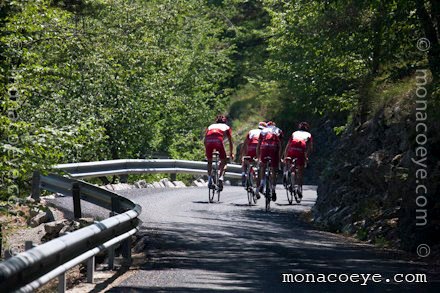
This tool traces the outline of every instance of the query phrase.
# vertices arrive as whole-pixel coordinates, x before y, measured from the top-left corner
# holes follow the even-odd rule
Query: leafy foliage
[[[224,34],[227,27],[223,19],[212,15],[210,7],[201,0],[182,1],[156,0],[147,2],[138,0],[90,1],[42,1],[6,1],[7,15],[2,15],[1,44],[3,50],[1,62],[2,86],[6,94],[2,100],[3,109],[1,119],[3,187],[29,182],[31,172],[36,169],[44,169],[58,162],[147,157],[156,152],[166,153],[174,157],[200,158],[201,148],[200,135],[204,127],[218,111],[223,111],[228,92],[223,86],[233,74],[231,56],[235,50],[233,44]],[[12,87],[18,91],[18,99],[12,102],[7,93]],[[6,142],[9,138],[19,136],[19,140],[12,144]],[[13,121],[7,116],[12,110],[17,114]]]

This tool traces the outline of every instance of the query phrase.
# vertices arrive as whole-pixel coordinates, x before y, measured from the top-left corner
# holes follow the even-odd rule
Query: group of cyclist
[[[284,137],[283,131],[277,127],[275,122],[271,121],[265,122],[259,122],[258,127],[249,131],[244,140],[240,153],[240,158],[243,167],[242,176],[242,184],[245,185],[245,165],[243,157],[251,157],[257,162],[260,171],[257,178],[256,197],[260,198],[259,193],[263,193],[264,184],[262,176],[265,171],[267,161],[270,157],[271,178],[272,188],[272,201],[276,201],[276,175],[280,165],[279,164],[289,157],[296,160],[297,177],[299,188],[298,196],[302,199],[303,171],[307,164],[309,155],[313,150],[313,138],[309,131],[310,127],[307,122],[302,122],[298,124],[298,129],[291,134],[283,153],[282,145]],[[219,187],[222,191],[224,174],[227,161],[227,157],[224,145],[224,138],[229,139],[229,154],[231,159],[234,159],[233,149],[232,132],[231,128],[227,124],[227,118],[222,115],[217,116],[214,124],[212,124],[206,129],[204,141],[205,147],[205,153],[208,163],[208,186],[211,187],[212,181],[211,175],[212,165],[212,154],[214,149],[219,152],[220,165],[219,166]]]

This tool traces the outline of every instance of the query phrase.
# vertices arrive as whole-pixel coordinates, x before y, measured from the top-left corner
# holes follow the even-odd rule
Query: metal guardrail
[[[60,274],[64,277],[64,272],[75,265],[80,264],[83,260],[84,255],[92,257],[102,249],[106,243],[113,246],[123,240],[125,249],[123,254],[128,257],[132,256],[128,237],[134,233],[140,221],[138,217],[141,212],[141,207],[128,199],[111,192],[81,181],[58,175],[53,174],[46,176],[40,176],[37,171],[34,175],[33,182],[38,184],[37,188],[33,188],[33,192],[41,188],[53,192],[58,192],[69,195],[73,190],[72,186],[79,185],[81,199],[88,201],[110,210],[116,215],[45,243],[28,250],[0,263],[0,287],[2,292],[29,292],[45,283]],[[38,198],[40,192],[32,195]],[[114,243],[115,238],[119,241]]]
[[[100,177],[98,176],[149,173],[175,173],[206,174],[207,163],[181,160],[119,160],[65,164],[58,165],[54,168],[69,173],[69,177],[52,174],[44,176],[35,171],[32,182],[32,195],[34,199],[39,199],[41,189],[73,196],[74,204],[79,204],[79,198],[110,210],[114,216],[55,239],[26,251],[0,263],[0,286],[1,292],[29,292],[40,287],[55,277],[59,277],[58,292],[65,292],[65,272],[74,266],[87,261],[87,276],[88,282],[93,282],[94,256],[103,250],[109,249],[111,253],[115,245],[122,241],[125,248],[122,254],[127,258],[131,258],[130,236],[136,232],[139,221],[138,217],[141,212],[141,207],[127,199],[110,191],[73,178]],[[234,178],[241,178],[241,166],[229,163],[225,177]]]
[[[153,159],[149,160],[143,159],[123,159],[119,160],[114,160],[95,162],[74,163],[66,164],[62,164],[55,166],[56,169],[63,170],[68,173],[74,178],[83,178],[116,175],[150,173],[176,173],[199,174],[203,175],[207,174],[207,162],[181,160],[163,159]],[[240,179],[242,170],[240,165],[228,163],[225,175],[226,177]]]

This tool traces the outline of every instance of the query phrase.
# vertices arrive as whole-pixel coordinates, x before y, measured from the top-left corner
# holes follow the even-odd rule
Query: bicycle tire
[[[300,203],[301,202],[301,198],[299,198],[298,191],[298,186],[296,180],[296,172],[291,172],[293,173],[291,177],[292,192],[294,196],[296,203]]]
[[[254,204],[258,203],[257,202],[257,194],[255,192],[254,182],[254,178],[253,175],[255,174],[250,174],[250,190],[252,194],[252,199]]]
[[[219,182],[218,175],[218,158],[216,154],[214,157],[212,169],[211,173],[211,177],[212,183],[211,182],[212,187],[207,189],[209,190],[209,203],[213,203],[215,194],[218,189],[218,180]]]
[[[251,206],[253,202],[253,193],[250,187],[248,185],[247,190],[248,204]]]
[[[265,189],[265,208],[266,212],[270,211],[271,192],[270,183],[270,166],[267,166],[266,171],[265,178],[266,176]]]
[[[293,204],[293,200],[294,194],[292,186],[291,175],[290,171],[287,172],[286,185],[286,189],[287,197],[289,205],[291,205]]]

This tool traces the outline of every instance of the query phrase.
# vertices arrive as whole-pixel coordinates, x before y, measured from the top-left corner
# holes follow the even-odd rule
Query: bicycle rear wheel
[[[301,202],[301,198],[299,197],[298,190],[298,185],[296,181],[296,172],[292,172],[291,181],[291,189],[294,196],[296,202],[299,203]]]
[[[249,205],[256,204],[256,200],[257,201],[254,189],[254,181],[252,172],[248,172],[247,175],[246,186],[248,198],[248,201]]]
[[[270,173],[269,173],[266,178],[265,189],[265,206],[266,212],[270,211],[271,192],[270,183]]]
[[[217,201],[220,202],[220,192],[221,192],[218,188],[217,190]]]
[[[287,172],[286,181],[286,191],[288,203],[291,205],[293,204],[293,191],[291,177],[291,173],[289,172]]]
[[[212,203],[213,203],[214,196],[215,192],[215,189],[213,188],[209,188],[209,202]]]
[[[211,177],[212,183],[210,188],[208,188],[209,192],[209,203],[213,203],[215,194],[218,189],[218,177],[217,170],[214,168],[211,174]]]

